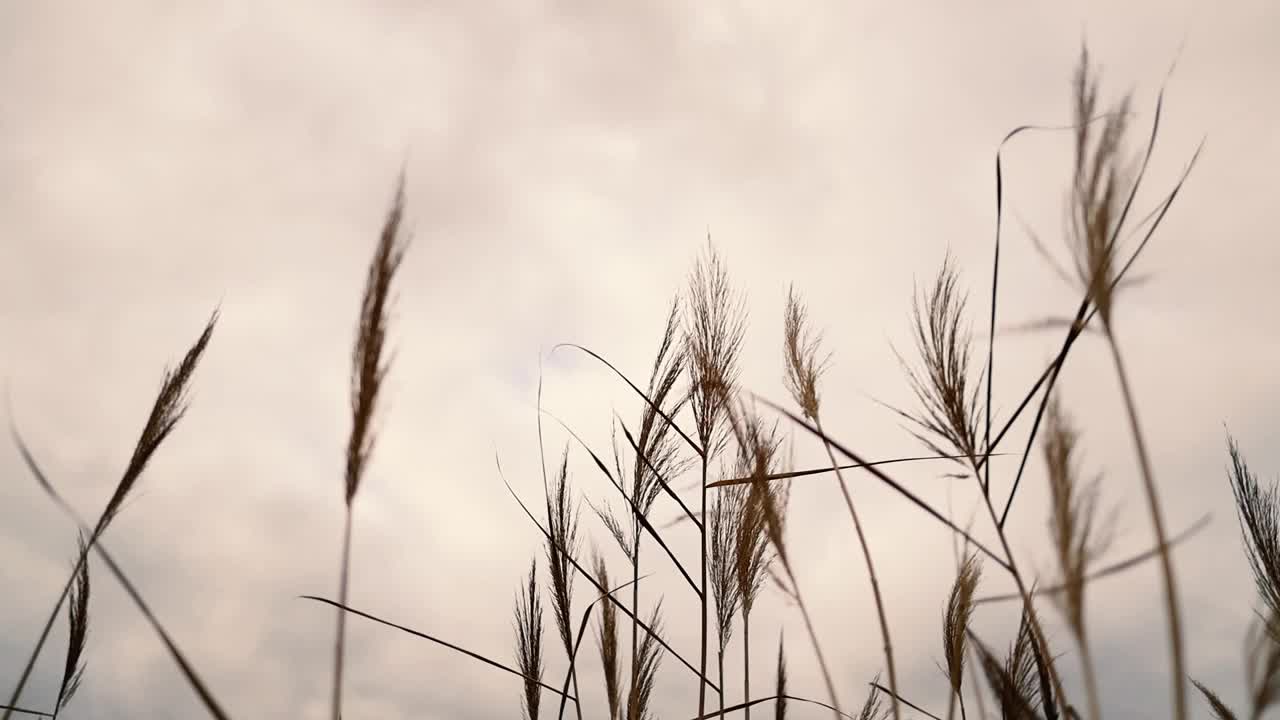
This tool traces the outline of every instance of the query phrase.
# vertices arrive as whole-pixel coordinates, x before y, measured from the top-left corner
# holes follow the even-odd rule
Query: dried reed
[[[690,375],[689,398],[701,451],[700,512],[705,517],[707,510],[707,478],[709,462],[723,446],[729,436],[722,421],[727,411],[724,401],[737,379],[739,354],[745,328],[745,310],[730,288],[726,267],[708,238],[707,254],[696,263],[690,277],[687,291],[689,312],[684,340]],[[701,529],[700,634],[699,675],[705,678],[707,661],[708,619],[707,582],[708,534],[705,527]],[[706,686],[700,683],[697,716],[706,713]]]
[[[68,648],[65,660],[63,675],[55,701],[53,717],[57,717],[74,695],[80,686],[85,668],[83,657],[88,632],[90,584],[89,563],[80,561],[75,583],[70,594],[70,600],[68,604]],[[78,535],[79,556],[83,556],[88,550],[88,539],[83,532]]]
[[[961,690],[962,686],[969,628],[974,606],[973,599],[981,574],[981,563],[976,555],[970,554],[963,560],[952,587],[943,617],[943,648],[947,674],[951,691],[948,697],[948,720],[953,717],[956,701],[959,700],[961,715],[965,718],[965,709]]]
[[[619,675],[619,651],[617,631],[617,611],[611,603],[605,602],[602,607],[596,630],[597,643],[603,667],[609,716],[609,720],[621,720],[621,679]],[[609,578],[606,564],[602,556],[595,554],[594,565],[598,584],[604,587],[609,587]]]
[[[829,363],[829,355],[819,360],[820,334],[812,332],[808,327],[806,306],[796,297],[793,289],[788,292],[784,323],[784,382],[793,399],[806,417],[821,431],[819,379]],[[892,716],[896,720],[901,716],[897,696],[898,687],[889,626],[877,576],[867,540],[846,483],[830,443],[824,442],[824,448],[834,470],[866,564],[876,610],[889,680]]]
[[[1132,182],[1125,177],[1129,173],[1121,156],[1128,115],[1129,97],[1125,97],[1103,121],[1103,128],[1095,140],[1090,121],[1096,112],[1098,89],[1096,74],[1089,62],[1087,48],[1082,48],[1075,86],[1076,125],[1075,159],[1069,232],[1077,273],[1099,315],[1119,382],[1158,548],[1167,610],[1175,720],[1186,720],[1186,679],[1180,610],[1175,575],[1167,545],[1168,541],[1154,473],[1137,412],[1136,401],[1114,326],[1114,300],[1125,265],[1120,262],[1118,241],[1154,145],[1158,117],[1140,170]]]
[[[513,624],[515,636],[517,666],[524,677],[522,708],[526,720],[538,720],[539,716],[543,670],[542,640],[543,636],[543,610],[539,594],[536,573],[536,558],[531,563],[527,584],[517,596]]]
[[[568,447],[566,446],[554,481],[547,493],[547,511],[549,535],[545,549],[548,566],[553,613],[558,633],[567,657],[573,657],[574,637],[571,619],[574,574],[567,558],[578,551],[580,544],[578,535],[579,513],[570,500],[571,491],[568,475]],[[575,671],[571,674],[575,696],[580,695]],[[580,702],[575,702],[575,708],[580,720],[582,716]]]
[[[352,506],[374,446],[376,435],[373,427],[382,384],[389,369],[389,362],[383,356],[389,322],[392,283],[403,258],[407,242],[401,231],[405,198],[405,180],[403,172],[398,179],[391,206],[386,216],[373,257],[368,268],[352,355],[351,398],[352,425],[345,456],[344,526],[341,555],[338,603],[346,605],[349,586],[350,554],[353,515]],[[346,613],[340,610],[337,614],[332,696],[332,719],[341,720]]]

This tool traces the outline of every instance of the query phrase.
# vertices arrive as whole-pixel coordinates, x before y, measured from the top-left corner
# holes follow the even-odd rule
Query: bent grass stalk
[[[794,400],[821,433],[819,379],[828,364],[828,359],[818,359],[821,335],[811,335],[806,325],[807,310],[791,290],[788,294],[784,325],[785,382]],[[823,445],[835,474],[866,564],[879,624],[889,681],[892,714],[895,720],[900,717],[897,677],[889,627],[877,576],[867,540],[839,464],[829,443],[824,441]]]

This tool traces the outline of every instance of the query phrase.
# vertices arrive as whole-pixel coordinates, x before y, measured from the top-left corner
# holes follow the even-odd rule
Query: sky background
[[[1083,37],[1102,66],[1105,99],[1135,91],[1135,136],[1146,136],[1159,86],[1175,56],[1156,155],[1137,209],[1145,215],[1207,137],[1202,158],[1139,267],[1147,282],[1122,296],[1115,323],[1131,372],[1171,532],[1212,513],[1212,524],[1176,552],[1189,670],[1243,710],[1242,642],[1254,601],[1226,482],[1225,422],[1265,480],[1280,475],[1280,331],[1272,314],[1280,260],[1271,208],[1280,185],[1280,6],[1273,2],[1022,2],[772,3],[392,2],[2,2],[0,10],[0,373],[20,429],[58,487],[84,515],[97,517],[125,465],[166,366],[182,356],[215,306],[222,316],[194,383],[192,409],[157,456],[105,541],[234,718],[325,718],[334,613],[297,595],[336,594],[350,351],[364,273],[400,167],[405,166],[411,247],[400,277],[391,340],[396,352],[375,457],[355,506],[351,605],[510,662],[512,600],[539,538],[501,484],[493,459],[528,502],[540,494],[535,403],[541,357],[545,406],[604,452],[614,410],[635,425],[640,402],[603,368],[554,344],[580,341],[640,377],[653,359],[666,309],[711,236],[751,310],[741,365],[743,387],[780,401],[782,302],[795,282],[834,356],[823,386],[827,429],[870,457],[916,454],[920,446],[877,401],[911,403],[892,346],[907,350],[912,282],[928,282],[949,250],[957,260],[977,324],[988,313],[996,145],[1017,124],[1069,122],[1070,83]],[[948,533],[864,474],[852,480],[888,603],[902,693],[936,713],[946,712],[939,621],[953,572]],[[354,618],[350,630],[346,717],[480,720],[517,716],[520,681],[427,642]],[[818,476],[795,483],[789,543],[844,704],[858,706],[883,660],[865,570],[833,480]],[[74,527],[40,492],[7,440],[0,452],[0,682],[7,694],[70,567]],[[1000,286],[1002,326],[1072,313],[1079,297],[1036,253],[1018,216],[1060,257],[1071,142],[1063,133],[1023,134],[1005,149],[1006,222]],[[96,562],[87,675],[65,718],[200,718],[200,705],[121,588]],[[1167,717],[1169,689],[1165,617],[1154,565],[1092,586],[1088,619],[1108,718]],[[1150,548],[1153,539],[1110,359],[1098,338],[1085,338],[1068,361],[1061,397],[1081,426],[1086,469],[1104,473],[1102,501],[1119,514],[1111,559]],[[779,634],[783,632],[796,695],[824,694],[798,612],[768,588],[753,622],[754,689],[766,693]],[[995,412],[1005,419],[1061,340],[1058,332],[998,334]],[[1051,578],[1042,467],[1037,453],[1009,526],[1021,566]],[[696,660],[696,607],[675,570],[652,551],[641,602],[663,597],[670,643]],[[976,511],[977,492],[935,462],[894,471],[912,489],[963,521]],[[669,657],[656,684],[658,717],[692,717],[697,686]],[[55,697],[65,639],[59,626],[22,705],[46,709]],[[1013,607],[980,609],[977,629],[1000,649],[1017,628]],[[576,447],[570,458],[574,484],[594,502],[609,498],[609,487]],[[599,664],[592,648],[579,680],[591,717],[603,712]],[[1069,687],[1079,687],[1078,655],[1056,620],[1052,631]],[[622,575],[622,560],[593,516],[583,524]],[[821,465],[821,446],[796,434],[796,464]],[[995,492],[1005,494],[1017,461],[996,461]],[[669,535],[687,558],[697,539],[686,524]],[[980,592],[1007,592],[1012,585],[991,566]],[[557,455],[567,436],[547,426],[548,454]],[[565,662],[549,642],[549,677],[559,678]],[[793,718],[823,717],[821,708],[793,707]],[[655,518],[674,518],[673,503],[658,501]]]

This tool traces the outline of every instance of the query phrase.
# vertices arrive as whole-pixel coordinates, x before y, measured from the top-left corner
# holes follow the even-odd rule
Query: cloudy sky
[[[918,453],[918,444],[880,404],[911,402],[891,347],[906,348],[912,282],[928,280],[949,250],[958,261],[976,319],[986,315],[994,218],[994,150],[1011,127],[1070,121],[1069,84],[1084,36],[1102,67],[1107,99],[1133,89],[1139,135],[1150,125],[1157,90],[1176,56],[1143,214],[1169,189],[1204,136],[1205,152],[1139,269],[1147,281],[1124,296],[1116,319],[1173,531],[1211,512],[1212,524],[1176,553],[1190,672],[1243,708],[1241,644],[1254,601],[1225,481],[1225,422],[1265,479],[1280,475],[1280,333],[1271,311],[1280,258],[1270,206],[1280,188],[1280,7],[1273,2],[857,2],[782,11],[770,2],[493,3],[370,2],[0,2],[0,371],[16,422],[57,485],[83,514],[96,517],[122,471],[167,364],[177,360],[216,306],[222,316],[194,386],[192,409],[151,466],[106,542],[234,718],[325,718],[334,614],[298,594],[336,594],[350,348],[365,267],[402,164],[413,240],[400,280],[393,332],[396,353],[376,456],[355,508],[352,605],[510,662],[512,600],[539,538],[502,486],[493,458],[527,500],[541,492],[534,402],[542,362],[545,406],[604,452],[614,410],[634,424],[639,401],[597,364],[552,345],[583,342],[639,376],[653,359],[665,309],[711,236],[751,310],[741,375],[745,388],[781,401],[781,308],[791,282],[803,293],[834,357],[824,388],[827,429],[871,457]],[[945,712],[939,620],[952,572],[950,536],[867,476],[852,477],[887,598],[903,694],[937,713]],[[351,621],[347,717],[503,719],[517,715],[520,680],[388,628]],[[846,706],[859,704],[882,661],[865,570],[832,479],[796,482],[790,536],[797,571]],[[68,571],[75,529],[36,487],[7,440],[0,447],[0,684],[7,694]],[[1024,222],[1060,257],[1070,145],[1064,134],[1023,134],[1005,149],[1006,230],[1001,293],[1004,326],[1072,312],[1079,297],[1035,252]],[[66,718],[190,718],[203,712],[157,639],[105,569],[96,564],[87,675]],[[1170,685],[1158,573],[1150,565],[1092,587],[1089,622],[1108,718],[1167,717]],[[1086,468],[1104,473],[1103,501],[1119,514],[1112,558],[1142,551],[1154,542],[1106,346],[1091,337],[1078,344],[1062,380],[1063,399],[1083,428]],[[754,689],[766,688],[779,633],[784,634],[795,694],[821,698],[823,689],[797,610],[768,589],[753,626]],[[1057,333],[998,333],[995,413],[1006,418],[1060,340]],[[684,657],[697,657],[695,606],[674,568],[652,553],[641,601],[664,599],[669,641]],[[1009,526],[1021,566],[1050,578],[1042,468],[1036,458]],[[936,463],[897,470],[903,482],[989,539],[973,486],[941,477],[951,468]],[[692,717],[697,687],[670,657],[659,672],[656,707],[661,718]],[[22,705],[47,709],[55,694],[65,641],[59,627]],[[981,609],[978,630],[1003,648],[1017,619],[1010,606]],[[576,447],[570,461],[576,487],[598,503],[610,488]],[[580,679],[590,716],[604,711],[594,652]],[[1068,685],[1079,687],[1079,658],[1064,629],[1053,629]],[[796,434],[797,465],[823,462],[813,439]],[[676,550],[690,558],[697,536],[686,525],[669,531]],[[996,464],[995,492],[1006,493],[1016,460]],[[1012,585],[992,566],[982,591],[1006,592]],[[567,436],[548,426],[548,452],[557,454]],[[592,539],[609,540],[594,518],[583,517]],[[559,677],[565,661],[549,652],[550,676]],[[823,717],[822,709],[794,707],[794,717]],[[674,518],[674,504],[660,500],[655,516]]]

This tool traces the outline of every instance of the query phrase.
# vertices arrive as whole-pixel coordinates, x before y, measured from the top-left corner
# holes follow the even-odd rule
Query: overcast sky
[[[1015,125],[1070,121],[1070,81],[1084,36],[1102,67],[1106,100],[1135,90],[1135,133],[1146,134],[1160,84],[1177,56],[1141,215],[1171,186],[1204,136],[1203,156],[1138,269],[1147,281],[1123,296],[1116,318],[1172,531],[1212,513],[1212,524],[1176,553],[1190,672],[1243,709],[1241,645],[1254,602],[1225,477],[1225,422],[1265,479],[1280,476],[1280,331],[1272,313],[1280,258],[1271,208],[1280,186],[1280,6],[1273,2],[848,2],[782,12],[775,3],[412,2],[9,2],[0,10],[0,370],[18,425],[60,490],[87,516],[97,516],[123,469],[167,364],[176,362],[216,306],[223,314],[194,384],[193,404],[105,540],[234,718],[321,718],[327,715],[334,613],[297,595],[336,595],[350,348],[364,272],[400,166],[406,167],[411,248],[402,268],[392,334],[396,352],[376,455],[355,507],[352,605],[511,662],[511,604],[539,537],[502,486],[493,457],[526,500],[540,497],[535,400],[541,357],[545,406],[605,452],[613,410],[634,425],[640,402],[597,364],[552,345],[580,341],[642,377],[656,349],[666,306],[711,236],[751,309],[741,375],[745,388],[780,401],[782,300],[795,282],[835,356],[824,386],[826,427],[870,457],[916,454],[920,446],[877,401],[911,403],[891,346],[906,349],[912,282],[929,280],[949,249],[961,269],[976,323],[988,313],[997,143]],[[953,566],[949,535],[867,476],[851,478],[882,578],[904,694],[937,713],[946,712],[939,622]],[[434,645],[356,618],[350,622],[347,718],[505,718],[517,716],[521,681]],[[844,704],[857,706],[883,661],[864,567],[832,479],[796,481],[789,542]],[[8,441],[0,443],[0,685],[7,694],[70,567],[75,530],[40,491]],[[1002,257],[1002,325],[1072,313],[1079,297],[1037,254],[1019,217],[1062,259],[1062,203],[1071,161],[1068,136],[1023,134],[1005,149],[1006,241]],[[190,718],[203,712],[157,639],[104,568],[96,564],[86,682],[66,718]],[[1089,621],[1108,718],[1167,717],[1170,675],[1158,573],[1150,565],[1091,587]],[[1076,348],[1062,379],[1062,398],[1082,427],[1086,469],[1104,473],[1103,503],[1118,510],[1114,559],[1151,547],[1153,538],[1109,355],[1096,337]],[[797,611],[769,587],[753,624],[754,690],[767,694],[778,635],[783,631],[796,695],[825,694]],[[1006,418],[1060,341],[1058,332],[998,334],[995,414]],[[1036,455],[1009,526],[1021,566],[1051,578],[1044,474]],[[641,602],[664,598],[669,641],[685,657],[697,659],[696,607],[674,568],[652,552]],[[894,472],[934,505],[965,521],[978,508],[976,491],[935,462]],[[693,716],[697,687],[671,657],[660,670],[655,709],[663,719]],[[22,705],[47,709],[55,696],[65,639],[59,626]],[[571,451],[573,482],[594,502],[609,498],[609,487],[578,448]],[[1001,649],[1016,626],[1011,606],[981,609],[977,629]],[[603,714],[599,663],[592,648],[580,680],[590,718]],[[1053,634],[1069,687],[1079,687],[1078,654],[1055,619]],[[821,447],[796,434],[796,464],[821,465]],[[687,525],[669,531],[676,550],[691,559],[696,537]],[[995,492],[1006,494],[1017,460],[995,464]],[[1007,592],[1012,584],[992,565],[981,592]],[[583,516],[591,538],[613,551],[595,517]],[[547,452],[557,455],[567,435],[548,425]],[[821,708],[793,707],[794,718],[823,717]],[[550,642],[549,678],[565,666]],[[676,510],[664,499],[653,512],[665,522]]]

